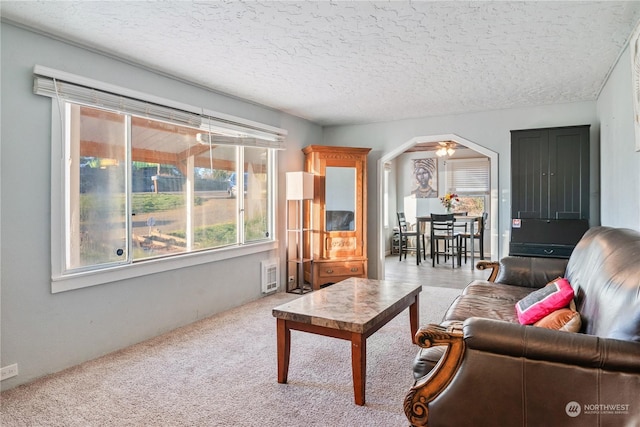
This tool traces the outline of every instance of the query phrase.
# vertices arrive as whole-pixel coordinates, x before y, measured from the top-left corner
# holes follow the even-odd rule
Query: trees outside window
[[[213,249],[273,238],[271,209],[272,149],[229,144],[227,137],[224,144],[203,143],[197,139],[200,129],[72,103],[65,103],[67,134],[64,175],[65,189],[65,271],[70,272],[87,269],[98,269],[112,264],[131,263],[155,258]],[[244,197],[229,198],[230,177],[245,189]]]

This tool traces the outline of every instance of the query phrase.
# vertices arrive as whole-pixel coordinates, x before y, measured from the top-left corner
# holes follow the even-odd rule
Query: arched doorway
[[[417,136],[398,146],[389,152],[383,154],[377,163],[377,200],[381,201],[385,200],[385,165],[418,144],[427,143],[436,143],[440,141],[452,141],[489,158],[490,162],[490,185],[489,204],[490,212],[488,228],[489,238],[490,259],[497,259],[499,248],[498,222],[499,217],[498,170],[498,153],[488,149],[472,141],[454,134],[445,134],[441,135]],[[386,203],[377,203],[377,228],[378,232],[376,277],[381,279],[385,277],[384,268],[386,252],[386,242],[389,238],[384,221]],[[393,227],[391,220],[388,227]]]

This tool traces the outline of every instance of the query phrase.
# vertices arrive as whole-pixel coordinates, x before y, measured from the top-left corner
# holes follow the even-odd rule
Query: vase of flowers
[[[447,193],[443,196],[439,198],[442,204],[445,208],[447,213],[451,213],[454,206],[461,201],[456,193]]]

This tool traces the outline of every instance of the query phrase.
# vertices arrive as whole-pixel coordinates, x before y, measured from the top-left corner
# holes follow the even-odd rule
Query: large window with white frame
[[[35,93],[52,97],[53,142],[54,164],[52,171],[52,219],[52,235],[53,280],[89,273],[93,274],[152,261],[156,263],[179,256],[225,250],[275,240],[274,225],[276,151],[282,147],[284,131],[266,126],[258,130],[253,122],[232,121],[227,115],[222,119],[200,112],[159,104],[94,88],[36,73]],[[61,244],[61,252],[53,247]]]

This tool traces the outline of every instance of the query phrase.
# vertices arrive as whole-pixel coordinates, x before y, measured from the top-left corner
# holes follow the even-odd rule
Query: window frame
[[[51,96],[51,241],[51,292],[56,293],[119,281],[156,273],[239,257],[271,250],[278,248],[277,231],[277,191],[278,184],[277,161],[277,147],[268,146],[268,168],[269,172],[267,205],[269,222],[272,235],[263,240],[243,242],[241,229],[245,226],[239,221],[241,213],[239,209],[236,221],[239,233],[237,244],[227,246],[140,260],[131,259],[122,264],[110,264],[90,270],[67,272],[65,267],[66,245],[65,226],[68,201],[65,182],[67,172],[65,157],[67,140],[65,132],[68,127],[69,116],[63,113],[67,102],[79,104],[73,100],[61,99]],[[153,97],[153,102],[164,101],[163,105],[171,107],[172,101]],[[235,128],[239,129],[245,120],[234,118]],[[264,125],[269,130],[276,129],[282,135],[286,135],[287,131]],[[232,117],[221,113],[214,113],[228,121]],[[130,161],[128,161],[127,181],[131,179]],[[237,206],[241,207],[244,198],[240,195],[237,199]],[[132,191],[131,186],[127,186],[127,198],[131,197]],[[129,95],[127,89],[121,88],[123,96]],[[131,239],[131,230],[127,229],[128,239]],[[99,105],[87,105],[91,107],[104,108]],[[237,169],[241,168],[242,163],[237,163]],[[255,126],[255,122],[245,121]],[[72,75],[61,72],[67,77]],[[79,78],[85,83],[87,79]],[[93,84],[100,85],[100,81]]]

